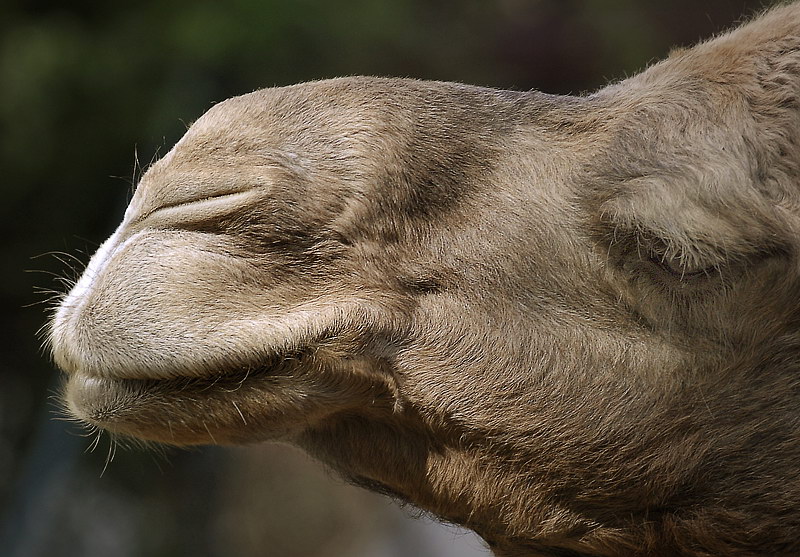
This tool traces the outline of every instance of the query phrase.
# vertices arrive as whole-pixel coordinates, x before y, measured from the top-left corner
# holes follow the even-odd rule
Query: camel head
[[[120,226],[96,253],[51,320],[51,340],[55,362],[66,374],[65,401],[74,417],[115,434],[175,445],[242,444],[276,439],[297,444],[353,482],[401,498],[450,521],[476,529],[500,555],[774,555],[800,552],[800,104],[800,4],[793,3],[693,49],[678,51],[645,72],[582,98],[400,79],[345,78],[258,91],[219,103],[196,121],[171,151],[144,173]]]

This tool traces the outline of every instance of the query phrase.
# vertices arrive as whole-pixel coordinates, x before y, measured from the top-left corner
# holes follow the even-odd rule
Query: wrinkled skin
[[[635,77],[580,99],[399,79],[348,78],[263,90],[222,102],[202,116],[171,151],[146,172],[117,231],[104,243],[52,319],[51,340],[55,361],[68,375],[64,399],[74,417],[114,433],[176,445],[284,440],[301,446],[353,482],[397,496],[450,521],[472,527],[501,555],[787,555],[800,553],[800,362],[798,252],[800,244],[800,5],[793,4],[692,50],[680,51]]]

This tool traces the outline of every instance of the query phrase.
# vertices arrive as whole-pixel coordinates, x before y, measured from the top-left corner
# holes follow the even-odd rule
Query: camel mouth
[[[121,377],[116,376],[104,377],[80,373],[70,374],[67,384],[69,388],[78,389],[92,398],[101,397],[107,399],[135,397],[139,398],[181,393],[190,396],[215,390],[228,393],[233,393],[246,389],[250,384],[266,377],[286,376],[286,366],[280,364],[289,358],[273,358],[259,364],[229,370],[211,374],[195,375],[178,375],[162,378],[156,378],[143,376]]]
[[[128,393],[136,393],[142,396],[154,396],[160,393],[184,393],[188,395],[216,389],[231,393],[241,389],[251,381],[270,375],[280,375],[279,366],[265,364],[211,374],[197,375],[177,375],[161,378],[141,376],[122,377],[116,376],[104,377],[81,373],[70,374],[68,384],[76,383],[79,388],[92,392],[99,391],[110,393],[117,391]]]
[[[217,374],[192,377],[184,376],[160,379],[146,378],[110,378],[78,373],[70,374],[63,391],[64,408],[68,414],[85,424],[115,433],[172,444],[188,444],[217,442],[207,423],[219,423],[223,416],[235,412],[235,419],[247,424],[247,420],[241,413],[250,402],[262,398],[264,393],[283,388],[292,382],[289,366],[282,363],[287,360],[281,359]]]
[[[64,408],[69,415],[86,425],[126,437],[172,445],[222,444],[237,445],[263,441],[290,441],[326,417],[343,410],[359,411],[367,407],[372,412],[394,412],[397,406],[397,389],[389,378],[372,370],[372,360],[355,358],[336,365],[317,351],[290,351],[282,355],[273,355],[252,365],[197,377],[145,378],[111,378],[76,372],[69,375],[63,393]]]

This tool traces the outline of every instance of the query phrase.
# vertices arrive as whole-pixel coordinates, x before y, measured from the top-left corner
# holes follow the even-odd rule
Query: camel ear
[[[625,90],[625,109],[629,114],[625,130],[638,128],[648,135],[644,144],[658,150],[666,141],[674,146],[685,145],[698,167],[704,164],[703,158],[709,153],[714,157],[723,152],[740,161],[743,173],[757,181],[758,188],[775,196],[797,190],[792,177],[797,176],[800,159],[800,2],[773,10],[749,23],[692,48],[673,52],[669,58],[621,84],[609,87],[609,91]]]
[[[683,79],[687,85],[692,82],[702,88],[703,82],[732,87],[747,98],[763,97],[770,100],[770,105],[787,108],[783,101],[796,98],[798,85],[797,80],[800,75],[800,3],[777,8],[736,29],[690,48],[674,50],[668,58],[633,80],[652,85]]]
[[[686,263],[687,268],[715,267],[732,258],[747,258],[754,251],[783,240],[780,232],[786,230],[774,208],[784,199],[800,201],[796,177],[800,172],[800,2],[773,10],[757,20],[690,49],[674,51],[668,59],[627,80],[602,90],[596,97],[607,100],[614,113],[606,125],[613,127],[607,155],[596,160],[597,191],[603,218],[617,237],[625,229],[638,238],[633,242],[652,241],[665,248],[661,251]]]

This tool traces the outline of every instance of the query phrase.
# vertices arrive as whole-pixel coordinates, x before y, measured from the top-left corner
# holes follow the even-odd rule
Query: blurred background
[[[740,0],[394,0],[293,0],[190,0],[123,2],[0,0],[0,234],[2,248],[0,297],[0,554],[11,557],[167,557],[171,556],[316,557],[475,557],[488,554],[476,536],[414,515],[383,498],[346,485],[291,447],[268,445],[248,448],[147,451],[130,447],[112,454],[106,437],[94,446],[76,425],[57,420],[60,379],[36,335],[51,309],[53,294],[66,288],[57,277],[73,278],[120,219],[140,168],[167,151],[191,123],[214,103],[254,89],[342,75],[365,74],[458,81],[496,87],[579,94],[638,71],[671,49],[710,36],[770,3]]]

